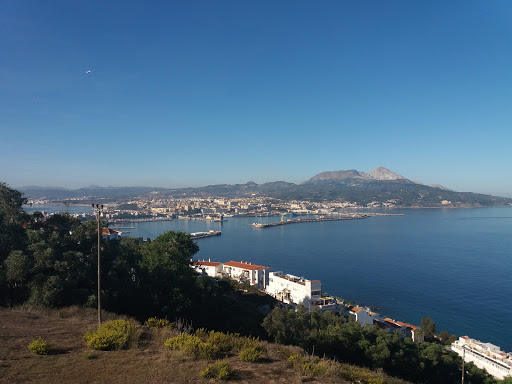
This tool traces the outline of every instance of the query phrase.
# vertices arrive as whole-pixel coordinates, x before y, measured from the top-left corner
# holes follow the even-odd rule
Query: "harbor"
[[[191,239],[195,240],[203,238],[211,237],[215,236],[219,236],[221,235],[221,231],[211,230],[210,231],[204,232],[198,232],[190,233],[191,237]]]
[[[249,225],[258,228],[266,228],[285,225],[289,224],[306,223],[318,222],[333,221],[347,220],[362,219],[369,217],[369,215],[365,214],[361,214],[353,214],[345,216],[331,217],[306,218],[292,219],[284,220],[282,215],[281,221],[272,223],[253,223]]]

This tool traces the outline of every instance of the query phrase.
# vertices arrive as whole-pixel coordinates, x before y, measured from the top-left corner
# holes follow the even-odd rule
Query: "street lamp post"
[[[101,281],[100,277],[101,271],[100,254],[101,248],[101,244],[100,242],[101,238],[100,217],[104,206],[97,204],[92,204],[93,211],[95,212],[97,221],[97,230],[98,234],[97,243],[97,248],[98,252],[97,263],[98,267],[97,272],[97,286],[98,290],[97,294],[98,312],[98,325],[100,326],[102,321],[101,318]]]

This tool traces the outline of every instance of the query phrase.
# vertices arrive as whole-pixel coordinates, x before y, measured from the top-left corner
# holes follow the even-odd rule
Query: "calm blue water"
[[[44,211],[48,213],[52,213],[59,212],[61,213],[66,212],[72,214],[93,213],[91,205],[70,205],[68,208],[64,205],[35,205],[33,206],[23,206],[23,209],[27,212],[31,213],[37,211]]]
[[[258,230],[248,225],[253,222],[278,222],[281,217],[263,218],[230,218],[224,223],[182,220],[130,224],[131,236],[154,237],[169,230],[197,231],[222,230],[222,236],[197,240],[201,249],[196,258],[220,261],[239,260],[248,261],[311,279],[321,279],[323,291],[360,304],[379,307],[377,312],[395,319],[419,325],[422,317],[430,316],[438,326],[438,331],[446,330],[459,336],[465,335],[498,345],[505,351],[512,351],[512,283],[512,207],[502,208],[395,210],[391,213],[404,213],[404,216],[375,217],[359,220],[297,224]]]

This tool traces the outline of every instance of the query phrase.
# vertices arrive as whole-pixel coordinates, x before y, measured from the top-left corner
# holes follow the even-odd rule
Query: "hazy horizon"
[[[268,180],[259,182],[253,179],[249,179],[245,181],[226,183],[221,182],[209,184],[201,184],[200,182],[196,185],[185,185],[179,186],[167,185],[147,185],[129,184],[121,185],[123,184],[113,185],[99,185],[95,184],[70,186],[60,185],[34,185],[36,184],[29,185],[15,186],[9,185],[16,189],[20,189],[33,187],[40,188],[56,188],[70,190],[74,190],[84,188],[91,188],[95,187],[102,188],[120,188],[137,187],[158,188],[171,189],[188,188],[188,187],[192,188],[203,187],[211,185],[234,184],[245,184],[250,182],[254,182],[258,184],[263,184],[269,182],[277,182],[281,181],[299,184],[308,180],[309,178],[300,181],[280,180]],[[450,186],[437,183],[427,184],[422,182],[422,184],[429,186],[437,185],[441,185],[444,187],[457,192],[471,192],[503,197],[508,197],[512,198],[512,192],[492,192],[476,190],[458,190],[450,187]],[[420,181],[422,180],[410,179],[412,181]],[[312,178],[315,175],[311,175]]]

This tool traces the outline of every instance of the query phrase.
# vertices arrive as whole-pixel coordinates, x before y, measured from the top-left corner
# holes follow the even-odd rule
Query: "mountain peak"
[[[355,179],[371,181],[372,180],[386,181],[399,180],[407,180],[406,178],[386,168],[382,167],[377,167],[369,173],[361,172],[355,170],[322,172],[309,179],[309,181],[330,180],[334,179],[336,180]]]
[[[349,170],[345,171],[341,170],[339,171],[329,171],[320,173],[311,178],[309,181],[326,180],[335,179],[340,180],[352,178],[359,178],[361,177],[361,173],[355,170]]]
[[[378,180],[403,180],[406,178],[394,172],[389,170],[389,169],[382,167],[378,167],[371,171],[369,174],[373,179]]]

